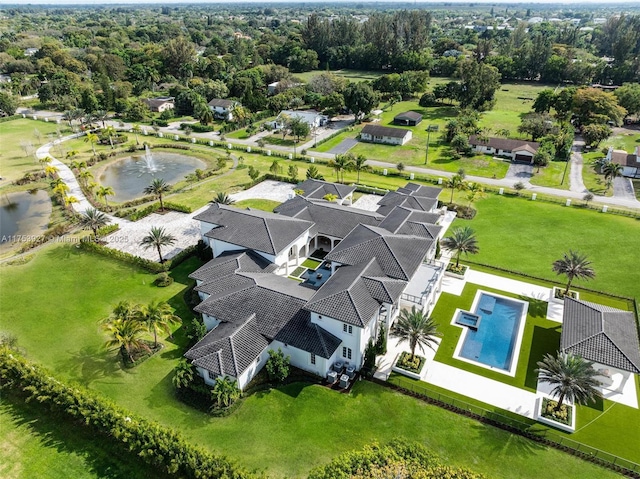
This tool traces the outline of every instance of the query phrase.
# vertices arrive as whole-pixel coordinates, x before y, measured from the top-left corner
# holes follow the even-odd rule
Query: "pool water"
[[[477,329],[467,328],[462,345],[459,351],[459,357],[478,362],[490,367],[500,369],[507,372],[511,371],[515,348],[524,311],[528,303],[495,296],[482,292],[476,307],[473,313],[481,317]],[[491,306],[483,309],[487,305]]]
[[[309,269],[303,273],[300,277],[305,280],[304,283],[315,288],[318,288],[324,284],[328,280],[331,275],[331,268],[329,264],[324,263],[315,270]]]

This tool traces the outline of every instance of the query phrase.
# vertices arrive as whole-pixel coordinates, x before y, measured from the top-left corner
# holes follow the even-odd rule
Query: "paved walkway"
[[[583,181],[582,170],[583,172],[583,158],[581,152],[584,145],[584,141],[580,137],[576,137],[572,147],[571,159],[569,175],[569,179],[570,191],[584,195],[588,192],[588,191]]]

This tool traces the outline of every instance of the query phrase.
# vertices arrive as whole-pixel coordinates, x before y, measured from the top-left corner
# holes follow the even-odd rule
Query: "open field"
[[[607,478],[615,475],[579,459],[366,382],[358,382],[350,395],[342,395],[318,386],[292,385],[255,394],[244,400],[240,408],[229,417],[214,418],[189,408],[175,399],[171,382],[172,371],[185,344],[181,328],[172,340],[162,337],[165,349],[133,369],[123,370],[113,353],[102,350],[103,336],[96,321],[107,315],[115,302],[124,299],[146,302],[156,298],[167,299],[183,318],[189,317],[182,302],[182,291],[187,283],[186,274],[196,268],[198,263],[190,260],[173,271],[176,282],[166,289],[150,285],[154,277],[127,266],[66,246],[46,247],[27,265],[6,267],[2,270],[0,296],[5,311],[0,321],[1,329],[16,334],[20,345],[25,348],[29,357],[49,367],[64,381],[74,380],[104,394],[134,412],[177,429],[192,441],[217,452],[225,453],[247,467],[263,470],[274,476],[301,477],[313,466],[324,463],[347,448],[358,448],[375,440],[383,442],[399,436],[422,442],[452,464],[468,466],[491,477],[506,478],[537,478],[542,467],[549,478]],[[93,272],[90,278],[72,273],[89,269]],[[38,291],[39,302],[32,302],[33,291]],[[23,309],[28,302],[32,307]]]
[[[534,174],[530,181],[534,185],[549,187],[560,189],[568,190],[570,186],[569,183],[569,167],[567,162],[563,161],[551,161],[546,167],[538,169],[537,167],[534,167]],[[564,176],[566,168],[566,176],[564,179],[564,184],[561,184]]]
[[[544,278],[565,280],[551,271],[551,264],[570,248],[586,254],[593,263],[596,274],[595,279],[587,282],[576,280],[576,285],[620,295],[640,298],[640,270],[628,267],[638,260],[636,252],[640,249],[640,221],[630,218],[604,214],[594,211],[532,201],[520,198],[509,198],[491,194],[473,204],[479,212],[472,221],[457,219],[452,227],[469,226],[476,231],[481,253],[468,258],[473,261],[517,271]]]

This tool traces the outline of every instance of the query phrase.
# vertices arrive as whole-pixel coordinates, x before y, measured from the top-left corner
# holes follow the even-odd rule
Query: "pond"
[[[32,192],[19,192],[7,194],[3,194],[0,198],[0,248],[6,248],[16,241],[27,242],[36,238],[31,238],[43,233],[47,228],[52,210],[52,204],[47,192],[43,190],[36,190]],[[21,239],[16,236],[25,236]]]
[[[184,179],[185,175],[193,172],[197,169],[206,169],[206,163],[194,157],[179,154],[160,152],[151,153],[148,149],[144,155],[127,157],[107,166],[99,176],[100,183],[105,186],[111,186],[116,194],[108,198],[116,202],[125,202],[144,195],[143,189],[150,185],[154,178],[163,178],[168,184],[173,184]]]

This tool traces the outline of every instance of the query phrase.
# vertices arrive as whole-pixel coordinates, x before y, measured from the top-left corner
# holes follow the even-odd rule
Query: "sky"
[[[188,1],[180,0],[69,0],[0,0],[0,5],[43,5],[87,5],[91,6],[108,4],[133,5],[142,3],[163,5],[168,4],[196,4],[219,3],[258,3],[262,4],[275,3],[326,3],[327,0],[267,0],[265,3],[258,0],[213,0],[194,0]],[[441,3],[445,2],[454,4],[485,3],[491,4],[508,3],[513,5],[518,4],[525,6],[533,6],[537,4],[590,4],[610,7],[614,4],[633,4],[640,5],[640,0],[596,0],[535,0],[527,2],[515,0],[441,0],[437,1],[431,0],[382,0],[378,1],[364,0],[328,0],[333,3],[337,2],[346,4],[367,3]]]

